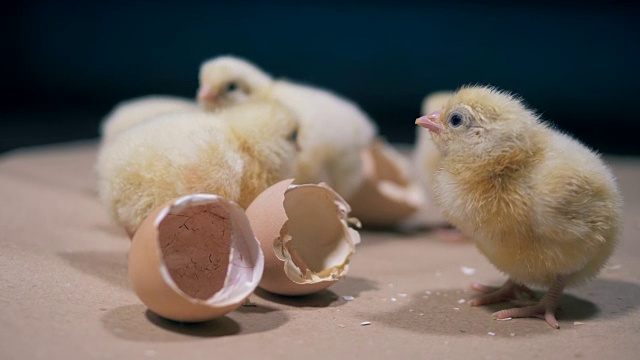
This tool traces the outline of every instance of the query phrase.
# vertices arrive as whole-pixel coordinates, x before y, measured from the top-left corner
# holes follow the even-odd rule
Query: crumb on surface
[[[460,269],[462,273],[468,276],[473,275],[478,271],[474,268],[463,266],[461,266]]]

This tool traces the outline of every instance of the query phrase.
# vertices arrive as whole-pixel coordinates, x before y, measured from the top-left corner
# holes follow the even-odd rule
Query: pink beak
[[[443,126],[439,122],[440,117],[442,113],[442,110],[439,110],[426,115],[416,119],[415,124],[416,124],[429,130],[434,133],[439,134],[443,130]]]
[[[211,101],[215,100],[216,96],[216,95],[212,90],[210,86],[206,85],[202,85],[198,90],[197,97],[198,100],[203,101]]]

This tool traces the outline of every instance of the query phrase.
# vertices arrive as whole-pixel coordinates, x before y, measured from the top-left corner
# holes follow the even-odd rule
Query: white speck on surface
[[[582,322],[575,321],[573,324],[574,326],[585,325],[585,324],[586,323]]]
[[[516,336],[516,334],[514,333],[510,333],[511,338],[512,337]]]
[[[513,320],[511,319],[513,318],[510,317],[506,318],[496,319],[496,320],[500,321],[504,321]]]
[[[393,302],[396,302],[398,300],[394,297],[393,296],[390,300]]]
[[[426,314],[422,313],[419,313],[420,316],[424,316]]]
[[[360,325],[362,326],[366,326],[371,325],[371,322],[369,321],[363,321],[365,322],[361,322]]]
[[[346,301],[351,301],[355,299],[353,296],[346,295],[341,297]]]
[[[409,312],[414,312],[414,309],[409,309]]]
[[[493,332],[488,332],[487,335],[491,336],[495,336],[497,334]]]
[[[618,264],[614,265],[606,266],[606,269],[609,270],[618,270],[622,268],[622,265],[621,264]]]
[[[470,276],[475,274],[477,270],[474,268],[463,266],[461,266],[460,269],[462,273],[468,276]]]
[[[393,283],[389,283],[388,286],[390,287],[394,287],[394,284]]]
[[[456,310],[460,310],[460,308],[459,307],[455,307],[452,309]]]
[[[343,328],[346,326],[343,324],[338,324],[338,327]]]
[[[425,293],[425,294],[430,295],[431,295],[432,292],[430,290],[426,290]]]
[[[409,295],[405,293],[399,293],[398,296],[401,297],[406,297]]]
[[[151,357],[155,356],[157,352],[154,350],[145,350],[145,356],[150,357]]]
[[[467,301],[464,299],[460,299],[456,302],[459,304],[465,303]]]

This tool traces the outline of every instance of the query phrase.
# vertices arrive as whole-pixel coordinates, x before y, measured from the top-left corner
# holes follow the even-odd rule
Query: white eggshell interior
[[[282,227],[280,237],[274,241],[274,250],[277,257],[285,262],[285,274],[293,281],[301,284],[340,279],[348,270],[349,261],[355,250],[355,245],[360,242],[360,234],[350,227],[351,223],[347,216],[350,211],[349,205],[332,189],[324,185],[307,184],[305,185],[292,185],[285,193],[284,207],[288,219]]]
[[[202,194],[194,194],[180,198],[158,215],[155,222],[158,233],[162,275],[167,284],[176,292],[193,302],[220,307],[235,304],[242,301],[254,291],[262,276],[264,265],[264,258],[258,242],[255,238],[243,210],[236,204],[216,195]]]

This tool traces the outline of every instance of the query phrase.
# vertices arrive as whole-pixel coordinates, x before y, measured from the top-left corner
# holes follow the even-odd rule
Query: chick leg
[[[563,292],[568,276],[564,275],[559,275],[548,291],[537,304],[519,308],[515,308],[499,311],[492,314],[496,319],[532,317],[539,317],[545,319],[550,326],[557,329],[559,328],[559,324],[555,316],[555,312],[559,304],[559,301]]]
[[[527,287],[516,283],[509,278],[501,287],[491,287],[476,283],[472,283],[471,287],[475,290],[485,293],[486,294],[469,301],[470,306],[478,306],[509,300],[522,300],[526,297],[531,298],[535,298],[535,292]]]

